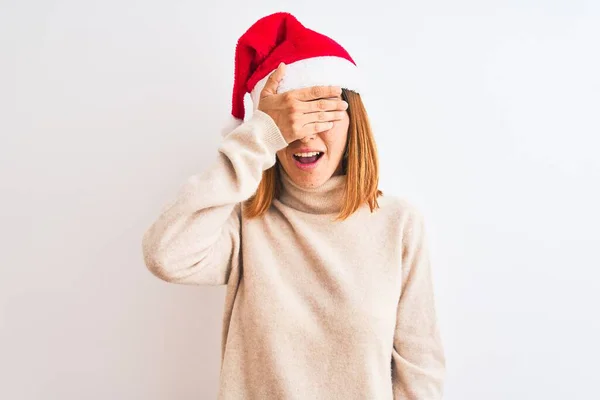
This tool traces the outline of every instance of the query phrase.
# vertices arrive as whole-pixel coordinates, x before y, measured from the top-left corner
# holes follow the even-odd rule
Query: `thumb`
[[[273,71],[267,80],[263,89],[261,92],[260,98],[277,94],[277,90],[281,80],[283,79],[285,72],[285,67],[286,67],[285,63],[281,62],[275,71]]]

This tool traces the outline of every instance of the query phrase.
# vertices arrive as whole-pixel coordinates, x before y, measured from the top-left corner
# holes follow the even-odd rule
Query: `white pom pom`
[[[231,115],[223,128],[222,127],[221,133],[222,137],[226,137],[228,135],[244,122],[242,119],[235,118]]]

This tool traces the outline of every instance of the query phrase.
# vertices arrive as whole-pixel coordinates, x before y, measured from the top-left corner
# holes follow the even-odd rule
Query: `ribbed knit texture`
[[[329,400],[390,399],[433,400],[441,398],[445,371],[445,358],[438,327],[423,217],[416,208],[404,199],[388,196],[379,197],[380,208],[372,213],[366,204],[346,220],[334,222],[344,196],[345,176],[332,176],[323,186],[308,190],[298,186],[280,169],[282,192],[263,217],[248,220],[241,215],[241,203],[255,192],[264,171],[275,164],[276,152],[288,144],[269,115],[257,110],[252,117],[223,139],[216,162],[205,171],[190,177],[145,233],[143,239],[143,256],[148,269],[156,276],[169,282],[203,285],[227,285],[222,333],[222,357],[218,398],[224,400],[316,399]]]

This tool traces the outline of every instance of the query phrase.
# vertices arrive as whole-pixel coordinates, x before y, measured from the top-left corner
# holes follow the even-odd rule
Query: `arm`
[[[436,400],[442,398],[445,369],[445,357],[436,316],[435,304],[430,264],[423,217],[417,210],[411,209],[403,230],[402,292],[399,300],[392,358],[392,375],[394,400]]]
[[[226,284],[232,269],[237,267],[240,247],[240,203],[251,197],[258,187],[263,172],[275,164],[277,150],[287,147],[287,142],[271,117],[257,109],[252,117],[225,137],[220,146],[217,161],[204,172],[190,177],[185,183],[175,198],[144,233],[142,242],[143,258],[148,269],[156,276],[166,281],[174,283],[219,285]]]

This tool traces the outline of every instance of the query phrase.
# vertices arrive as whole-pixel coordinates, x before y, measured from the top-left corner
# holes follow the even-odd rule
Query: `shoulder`
[[[425,233],[425,217],[420,206],[416,202],[409,198],[401,196],[389,195],[383,195],[378,198],[378,203],[380,207],[379,211],[383,214],[385,218],[395,221],[399,229],[403,244],[412,237],[418,237]]]
[[[421,221],[424,219],[424,215],[421,210],[421,209],[413,200],[406,197],[391,195],[383,195],[378,198],[378,202],[381,211],[397,216],[400,219],[406,222],[415,221]]]

